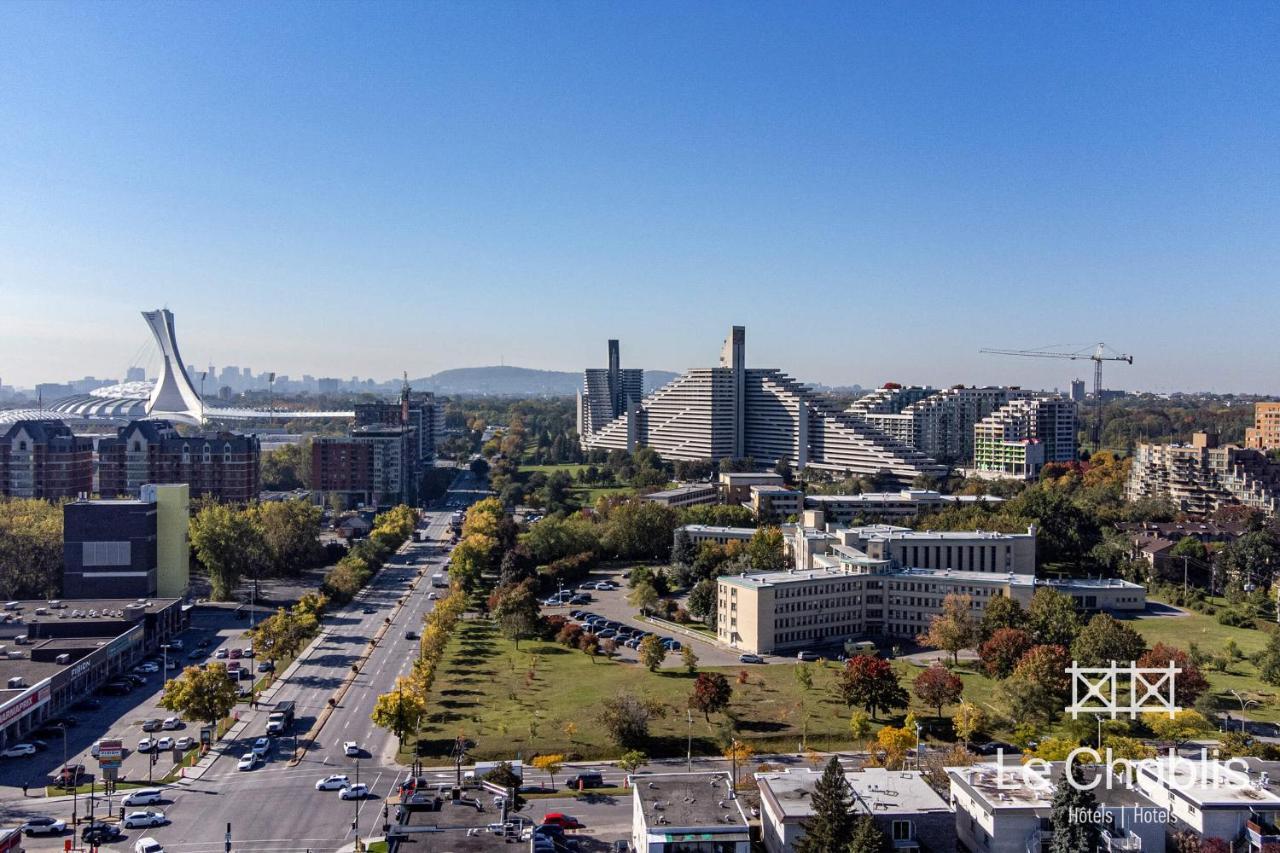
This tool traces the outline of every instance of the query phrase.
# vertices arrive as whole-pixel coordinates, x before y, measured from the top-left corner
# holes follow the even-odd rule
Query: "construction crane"
[[[1098,343],[1092,350],[1084,349],[1069,353],[1040,350],[1016,350],[985,348],[980,353],[1042,358],[1053,358],[1073,360],[1090,360],[1094,362],[1093,405],[1094,415],[1092,424],[1091,437],[1094,450],[1099,449],[1102,426],[1102,364],[1105,360],[1133,364],[1133,356],[1124,354],[1116,353],[1103,343]]]

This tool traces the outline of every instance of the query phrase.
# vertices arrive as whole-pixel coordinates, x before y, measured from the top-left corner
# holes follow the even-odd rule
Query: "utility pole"
[[[227,821],[224,839],[224,853],[231,853],[232,837],[231,823]]]
[[[1188,555],[1183,555],[1184,568],[1183,591],[1183,599],[1184,605],[1186,601],[1188,581]]]
[[[690,709],[687,709],[686,712],[688,729],[687,742],[687,772],[692,772],[691,763],[691,735],[693,718]]]

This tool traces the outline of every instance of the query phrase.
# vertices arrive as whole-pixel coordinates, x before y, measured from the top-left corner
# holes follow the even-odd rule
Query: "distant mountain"
[[[508,396],[573,396],[581,388],[582,374],[578,372],[552,371],[509,366],[487,366],[449,369],[427,377],[411,380],[410,384],[416,389],[431,391],[441,394]],[[665,384],[679,375],[668,371],[655,370],[645,372],[646,393]]]

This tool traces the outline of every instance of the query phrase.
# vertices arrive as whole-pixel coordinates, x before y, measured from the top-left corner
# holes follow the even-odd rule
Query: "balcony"
[[[1101,833],[1102,848],[1113,853],[1135,853],[1142,850],[1141,837],[1128,832],[1114,834],[1109,831]]]

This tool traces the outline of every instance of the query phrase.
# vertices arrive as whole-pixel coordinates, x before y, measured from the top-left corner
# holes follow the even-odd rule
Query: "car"
[[[417,640],[417,636],[416,632],[412,631],[406,631],[404,635],[405,639],[410,641]]]
[[[331,775],[318,780],[315,784],[315,789],[321,791],[340,790],[349,786],[350,782],[348,776],[344,775]]]
[[[618,633],[613,629],[607,629],[609,628],[597,632],[596,636],[600,639],[610,639],[615,637]]]
[[[163,725],[162,720],[158,718],[151,718],[143,721],[142,726],[142,730],[145,732],[152,732],[160,730]]]
[[[143,788],[131,791],[122,801],[122,805],[129,807],[151,805],[161,802],[163,795],[162,791],[157,788]]]
[[[237,660],[242,658],[243,654],[242,650],[238,648],[232,648],[228,653],[228,657],[233,660]]]
[[[82,841],[90,845],[99,846],[119,840],[122,835],[120,828],[113,823],[94,822],[84,827],[81,834]]]
[[[369,796],[369,789],[367,785],[363,783],[359,783],[345,787],[340,790],[340,798],[343,800],[352,800],[363,799]]]
[[[260,662],[259,662],[256,668],[258,673],[269,673],[274,672],[275,668],[274,664],[271,661],[265,660]]]
[[[66,822],[52,817],[33,817],[20,826],[21,831],[29,837],[37,835],[60,835],[66,830]]]
[[[996,755],[1002,751],[1005,753],[1016,756],[1021,754],[1021,750],[1015,746],[1006,742],[996,741],[988,741],[974,747],[974,752],[979,755],[988,756]]]
[[[578,609],[574,609],[569,611],[570,617],[574,619],[581,619],[585,616],[585,611]]]
[[[136,842],[134,846],[134,853],[165,853],[163,846],[155,839],[151,837],[143,837]]]
[[[121,677],[135,686],[144,686],[146,683],[146,679],[143,675],[136,673],[127,673]]]
[[[543,600],[542,605],[550,607],[553,606],[558,606],[564,603],[558,598],[553,597]]]
[[[542,823],[543,826],[556,826],[562,829],[580,829],[585,826],[575,817],[564,813],[553,812],[545,814]]]
[[[565,783],[565,787],[571,789],[579,789],[598,788],[605,787],[604,779],[602,774],[598,772],[587,772],[568,778]]]
[[[183,736],[175,741],[175,748],[180,751],[184,752],[193,748],[197,745],[195,739],[190,736]]]
[[[19,743],[0,752],[0,756],[7,758],[25,757],[36,753],[36,747],[30,743]]]
[[[438,594],[433,591],[428,593],[427,598],[429,600],[434,601],[438,600]]]
[[[271,739],[264,736],[255,740],[251,749],[253,754],[261,756],[265,756],[270,751],[271,745]]]
[[[759,655],[748,653],[744,653],[739,656],[739,662],[746,664],[762,664],[765,662],[764,658]]]
[[[157,745],[157,741],[153,737],[139,740],[137,750],[141,753],[148,753],[155,749]]]
[[[180,651],[184,649],[184,641],[180,639],[174,639],[170,640],[169,644],[172,649],[175,649]]]
[[[594,584],[594,588],[598,591],[611,591],[617,589],[617,585],[609,581],[600,581]]]
[[[133,689],[134,685],[130,682],[117,679],[106,683],[98,691],[104,695],[111,696],[121,696],[126,695]]]
[[[154,674],[160,672],[160,667],[153,663],[148,662],[139,665],[133,668],[132,672],[142,674]]]
[[[361,612],[365,615],[369,615],[373,614],[377,612],[375,608],[369,607],[364,607]]]
[[[820,655],[812,651],[804,650],[797,653],[797,660],[805,662],[815,662],[820,660]]]
[[[255,655],[255,651],[252,646],[246,647],[242,650],[242,656],[245,658],[252,659]]]
[[[261,762],[261,757],[251,751],[242,756],[238,763],[236,768],[240,771],[250,771],[256,769]]]
[[[179,668],[179,664],[176,658],[168,659],[166,666],[170,670],[174,670]]]
[[[192,649],[187,655],[187,660],[200,660],[205,656],[205,652],[200,649]]]
[[[141,810],[128,813],[122,822],[124,828],[154,827],[164,825],[167,821],[163,812],[156,810]]]
[[[345,741],[343,747],[345,756],[359,756],[361,753],[361,749],[359,745],[356,741]]]
[[[638,650],[642,639],[637,637],[626,640],[623,645],[628,648]]]
[[[569,599],[569,604],[582,604],[589,603],[591,599],[589,595],[583,594],[578,594]]]
[[[162,727],[165,730],[176,730],[182,728],[184,724],[180,717],[176,716],[171,716],[163,720]]]
[[[220,648],[215,651],[214,655],[215,659],[224,660],[228,658],[229,654],[227,649],[223,648]]]
[[[38,751],[42,751],[48,748],[48,744],[45,740],[39,739],[33,739],[29,741]]]

